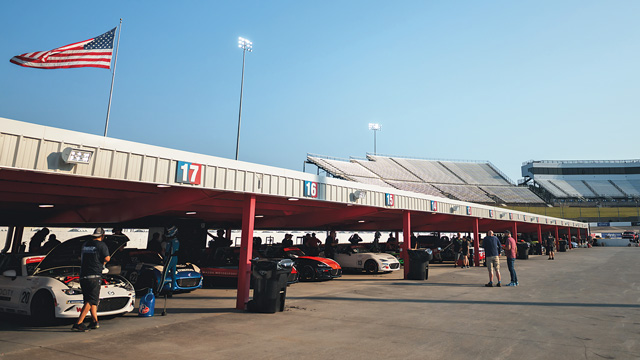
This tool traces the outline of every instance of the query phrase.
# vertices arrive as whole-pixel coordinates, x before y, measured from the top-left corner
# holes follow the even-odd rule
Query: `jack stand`
[[[161,314],[161,316],[166,316],[167,312],[166,310],[167,298],[167,294],[165,294],[164,299],[164,308]]]

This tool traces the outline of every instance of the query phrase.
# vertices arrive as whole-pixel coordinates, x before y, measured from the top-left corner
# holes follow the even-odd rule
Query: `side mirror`
[[[16,270],[7,270],[3,272],[3,276],[8,277],[10,277],[15,278],[17,275]]]

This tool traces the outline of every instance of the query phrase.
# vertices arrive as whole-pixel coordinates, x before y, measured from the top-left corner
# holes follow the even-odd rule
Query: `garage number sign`
[[[201,182],[202,165],[194,163],[179,161],[176,172],[176,183],[199,185]]]
[[[467,206],[466,209],[466,214],[468,215],[472,215],[472,210],[470,206]]]
[[[431,211],[436,211],[438,210],[437,201],[431,201]]]
[[[394,194],[385,193],[385,205],[388,206],[394,206],[395,202],[395,199]]]
[[[317,198],[318,194],[318,183],[316,182],[308,181],[304,181],[304,196],[306,197]]]

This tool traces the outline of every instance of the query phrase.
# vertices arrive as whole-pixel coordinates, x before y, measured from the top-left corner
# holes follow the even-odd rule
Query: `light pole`
[[[243,54],[242,73],[241,84],[240,101],[239,110],[238,125],[237,136],[236,153],[235,160],[238,160],[239,148],[240,131],[242,106],[243,92],[244,74],[245,64],[245,55],[247,51],[252,53],[252,42],[244,38],[239,37],[238,44],[239,48],[243,48]]]
[[[372,130],[374,133],[374,155],[378,154],[377,153],[376,144],[376,132],[381,130],[381,125],[376,123],[369,123],[369,130]]]

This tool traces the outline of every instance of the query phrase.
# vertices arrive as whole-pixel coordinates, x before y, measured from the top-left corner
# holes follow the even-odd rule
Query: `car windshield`
[[[81,256],[81,247],[87,240],[92,239],[91,235],[80,236],[66,241],[57,246],[47,254],[47,255],[40,263],[34,273],[35,274],[51,269],[61,267],[67,267],[74,266],[79,267],[81,264],[80,260]],[[115,235],[107,235],[103,240],[109,250],[109,254],[112,255],[117,250],[124,246],[128,240],[127,236]]]
[[[288,255],[305,256],[305,253],[299,249],[297,248],[286,248],[285,251],[287,254]]]

